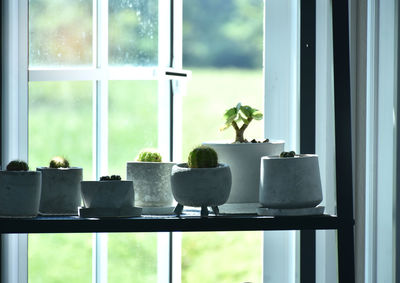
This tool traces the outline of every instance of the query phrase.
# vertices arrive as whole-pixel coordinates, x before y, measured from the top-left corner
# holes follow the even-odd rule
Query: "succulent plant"
[[[50,168],[69,168],[69,162],[68,160],[64,158],[59,156],[54,156],[50,162],[49,167]]]
[[[100,177],[100,181],[120,181],[121,179],[122,178],[118,175],[111,175],[111,177],[109,176],[104,176]]]
[[[243,143],[248,141],[244,137],[244,132],[252,120],[260,120],[263,118],[263,114],[260,111],[249,106],[243,106],[239,103],[234,107],[229,109],[225,112],[224,117],[226,121],[224,127],[221,128],[221,130],[225,130],[231,126],[234,128],[236,133],[235,142]],[[242,123],[243,124],[239,127],[238,123]]]
[[[295,157],[296,153],[293,151],[287,152],[283,151],[282,153],[281,151],[280,157]]]
[[[26,162],[19,160],[13,160],[7,165],[6,170],[9,171],[28,171],[29,169],[28,164]]]
[[[197,147],[190,152],[188,158],[188,167],[193,168],[208,168],[217,167],[218,165],[218,156],[216,152],[213,148],[206,146],[202,145]]]
[[[162,161],[162,157],[160,153],[158,151],[151,149],[147,149],[141,151],[136,158],[136,161],[145,162],[160,162]]]

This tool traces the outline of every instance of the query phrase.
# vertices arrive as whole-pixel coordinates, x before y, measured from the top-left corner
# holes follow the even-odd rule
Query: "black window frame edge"
[[[3,113],[2,109],[3,101],[2,103],[3,97],[3,86],[2,82],[3,68],[3,19],[2,14],[3,16],[3,6],[4,1],[1,1],[0,6],[0,90],[1,94],[0,101],[0,170],[2,169],[1,166],[3,157],[2,153],[3,145],[3,134],[2,136],[3,128],[2,117]],[[3,241],[3,236],[4,235],[0,234],[0,282],[2,282],[3,275],[2,274],[2,259],[3,255],[2,251]]]
[[[395,282],[400,282],[400,171],[400,127],[399,125],[400,121],[399,117],[400,113],[400,37],[399,33],[400,29],[399,27],[400,19],[400,4],[397,4],[397,66],[397,113],[396,111],[397,116],[395,121],[396,125],[396,173],[395,180],[396,184],[395,195],[395,210],[396,208],[395,217],[396,217],[395,222],[396,227],[395,228]]]

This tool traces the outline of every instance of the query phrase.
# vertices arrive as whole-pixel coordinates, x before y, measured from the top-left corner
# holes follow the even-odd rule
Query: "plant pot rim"
[[[264,156],[260,159],[277,160],[290,160],[305,159],[314,158],[319,156],[316,154],[296,154],[295,157],[281,157],[277,155],[265,156]]]
[[[53,171],[60,170],[82,170],[82,167],[76,167],[60,168],[53,168],[42,166],[44,167],[37,167],[36,170],[55,170]]]
[[[192,170],[196,170],[211,169],[218,169],[222,168],[229,167],[229,165],[224,163],[218,163],[218,166],[217,167],[201,168],[192,168],[188,167],[188,163],[178,163],[174,166],[180,167],[178,168],[183,168]]]
[[[114,184],[121,183],[133,183],[132,181],[128,180],[98,180],[96,181],[90,180],[88,181],[81,181],[81,183],[110,183]]]
[[[174,164],[174,165],[178,163],[176,162],[155,162],[139,161],[127,161],[127,164]]]
[[[284,140],[269,140],[269,142],[265,142],[255,143],[250,142],[238,143],[232,142],[232,140],[223,140],[219,141],[208,141],[201,143],[204,145],[221,145],[240,146],[247,146],[251,145],[254,146],[258,146],[266,144],[281,144],[285,142]]]

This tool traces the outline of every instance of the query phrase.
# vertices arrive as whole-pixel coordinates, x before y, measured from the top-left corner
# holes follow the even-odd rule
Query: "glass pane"
[[[109,250],[108,255],[108,282],[116,282],[120,283],[129,282],[157,282],[157,233],[115,233],[109,234],[108,245]]]
[[[126,179],[126,162],[134,160],[141,149],[146,148],[157,148],[158,138],[158,85],[157,81],[110,81],[109,86],[109,173],[121,175],[122,179]]]
[[[92,64],[92,4],[92,0],[29,0],[29,67],[54,67],[77,66],[87,66]]]
[[[183,109],[182,130],[183,139],[182,160],[186,160],[189,152],[193,147],[206,141],[225,140],[233,143],[235,136],[233,129],[219,130],[224,124],[223,115],[226,109],[233,107],[239,102],[263,110],[263,10],[263,0],[184,0],[183,5],[183,68],[192,70],[192,77],[187,86],[187,95],[183,97]],[[211,233],[182,233],[182,282],[262,282],[262,232],[215,232]],[[252,121],[245,133],[245,139],[263,138],[263,121]]]
[[[92,260],[92,234],[30,234],[28,238],[28,281],[31,283],[53,282],[64,283],[84,283],[91,282]]]
[[[29,164],[32,169],[42,166],[47,166],[53,156],[63,156],[69,160],[70,166],[83,167],[83,179],[91,179],[92,175],[92,82],[31,82],[29,85]]]
[[[109,65],[156,66],[158,62],[158,0],[109,0]]]

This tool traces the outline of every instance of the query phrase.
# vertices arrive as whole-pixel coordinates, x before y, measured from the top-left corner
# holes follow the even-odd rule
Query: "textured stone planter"
[[[31,171],[0,171],[0,217],[34,217],[38,215],[41,190],[41,172]]]
[[[82,195],[85,208],[115,208],[134,207],[134,194],[133,185],[132,181],[81,181],[81,187]]]
[[[205,207],[210,206],[214,208],[225,203],[228,199],[231,190],[232,178],[230,168],[228,165],[220,163],[218,167],[214,168],[188,168],[186,163],[176,164],[172,169],[171,180],[173,196],[179,204],[184,206]]]
[[[225,205],[220,208],[223,210],[225,206],[226,212],[235,212],[234,210],[238,209],[237,212],[252,213],[256,213],[259,201],[260,163],[261,157],[269,155],[279,155],[284,149],[284,141],[274,141],[276,142],[262,143],[239,143],[237,144],[217,142],[216,143],[208,142],[204,144],[213,148],[217,151],[219,161],[229,165],[232,173],[232,187],[229,199]],[[244,210],[240,207],[249,207]],[[231,203],[233,205],[231,209],[229,207]],[[251,204],[250,206],[246,206],[246,204]]]
[[[42,172],[42,190],[39,211],[41,214],[50,215],[78,215],[78,208],[82,203],[80,182],[82,181],[83,169],[78,167],[64,168],[56,168],[40,167],[36,170]]]
[[[280,209],[314,208],[323,200],[318,159],[317,155],[305,155],[299,155],[293,158],[281,158],[278,156],[270,156],[261,158],[261,166],[260,189],[259,200],[262,206],[267,208]]]
[[[127,162],[127,180],[132,180],[135,188],[135,205],[141,207],[171,207],[173,204],[173,199],[171,187],[171,171],[175,163],[169,162]]]

